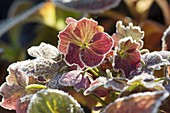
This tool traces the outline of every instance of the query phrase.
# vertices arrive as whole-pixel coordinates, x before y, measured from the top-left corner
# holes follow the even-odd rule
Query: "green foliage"
[[[27,113],[84,113],[83,109],[80,106],[74,98],[70,96],[66,93],[62,91],[56,90],[48,89],[46,90],[42,90],[33,95],[33,96],[28,107],[28,109]]]

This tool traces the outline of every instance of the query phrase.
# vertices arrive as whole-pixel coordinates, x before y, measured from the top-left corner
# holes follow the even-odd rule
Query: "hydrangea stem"
[[[27,91],[40,89],[41,90],[42,89],[46,89],[47,87],[48,86],[37,84],[31,84],[25,87],[26,92]]]
[[[113,92],[115,93],[111,92],[110,91],[110,95],[112,99],[112,102],[114,102],[120,94],[120,92]]]
[[[93,73],[95,76],[99,76],[97,72],[96,71],[96,70],[100,71],[97,69],[88,68],[84,71],[89,71]]]

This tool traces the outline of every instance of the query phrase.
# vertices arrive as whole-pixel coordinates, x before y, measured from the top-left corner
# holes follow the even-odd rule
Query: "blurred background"
[[[85,16],[89,18],[95,19],[98,23],[104,27],[105,31],[111,35],[116,32],[115,29],[115,25],[118,20],[122,20],[125,25],[128,25],[129,22],[133,22],[135,26],[136,25],[140,26],[145,33],[144,42],[144,46],[143,48],[151,51],[162,50],[161,44],[162,46],[161,38],[163,35],[163,33],[170,24],[170,0],[0,0],[0,85],[5,81],[5,77],[8,75],[7,68],[11,63],[27,59],[31,59],[31,57],[27,55],[27,49],[34,45],[38,45],[42,42],[46,42],[51,44],[57,46],[58,40],[57,36],[59,32],[64,29],[66,25],[65,20],[68,17],[72,17],[76,19],[79,19]],[[0,113],[16,113],[13,111],[9,111],[4,109],[0,106]],[[87,106],[87,108],[91,106]]]

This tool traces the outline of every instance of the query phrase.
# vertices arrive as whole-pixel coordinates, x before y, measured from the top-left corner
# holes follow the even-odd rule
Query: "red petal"
[[[82,19],[78,21],[75,31],[75,34],[79,37],[80,37],[83,43],[87,43],[90,42],[90,41],[93,37],[94,35],[97,31],[97,24],[99,24],[95,21],[91,19],[82,18]]]
[[[83,49],[80,54],[81,55],[81,59],[83,63],[87,66],[91,67],[96,66],[100,64],[104,58],[104,56],[103,55],[99,55],[95,53],[90,49]]]
[[[132,71],[140,66],[140,60],[141,58],[140,53],[137,48],[138,48],[139,44],[132,40],[132,38],[124,38],[126,39],[121,39],[119,47],[120,47],[118,51],[117,55],[115,55],[115,63],[114,67],[115,69],[119,69],[122,70],[127,78],[129,77],[131,71]]]
[[[111,37],[105,33],[99,32],[101,33],[96,33],[91,41],[91,43],[89,45],[90,47],[95,53],[100,54],[105,54],[110,51],[113,45],[113,41]]]
[[[75,45],[75,44],[70,43],[69,46],[68,52],[65,59],[68,64],[73,65],[71,64],[76,64],[80,66],[82,69],[84,66],[85,65],[81,62],[79,54],[80,54],[80,47]]]

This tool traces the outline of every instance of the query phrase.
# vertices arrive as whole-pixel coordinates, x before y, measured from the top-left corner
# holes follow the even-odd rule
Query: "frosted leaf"
[[[84,113],[83,109],[81,107],[75,99],[74,101],[74,98],[69,95],[68,94],[64,92],[59,90],[48,89],[46,90],[42,90],[33,95],[33,96],[30,103],[28,107],[27,113],[43,113],[41,112],[46,113]]]
[[[58,63],[53,60],[49,59],[47,59],[40,57],[42,58],[38,58],[33,60],[28,60],[15,63],[12,64],[8,67],[14,70],[18,69],[23,71],[27,76],[34,76],[36,78],[40,77],[40,76],[44,77],[47,81],[49,80],[58,72],[59,68]]]
[[[91,13],[98,13],[102,12],[106,10],[108,10],[117,6],[118,6],[121,1],[122,0],[52,0],[57,6],[65,9],[70,11],[70,10],[78,12]]]
[[[115,102],[111,103],[107,106],[106,107],[101,113],[157,113],[159,108],[162,103],[162,101],[166,99],[169,95],[170,94],[165,91],[158,91],[154,92],[150,92],[140,93],[133,94],[127,97],[118,98]]]
[[[54,59],[55,60],[60,59],[59,56],[60,58],[60,53],[58,49],[54,46],[49,44],[47,44],[43,42],[38,46],[33,46],[27,50],[29,55],[33,57],[37,57],[35,58],[41,57],[49,59]]]

